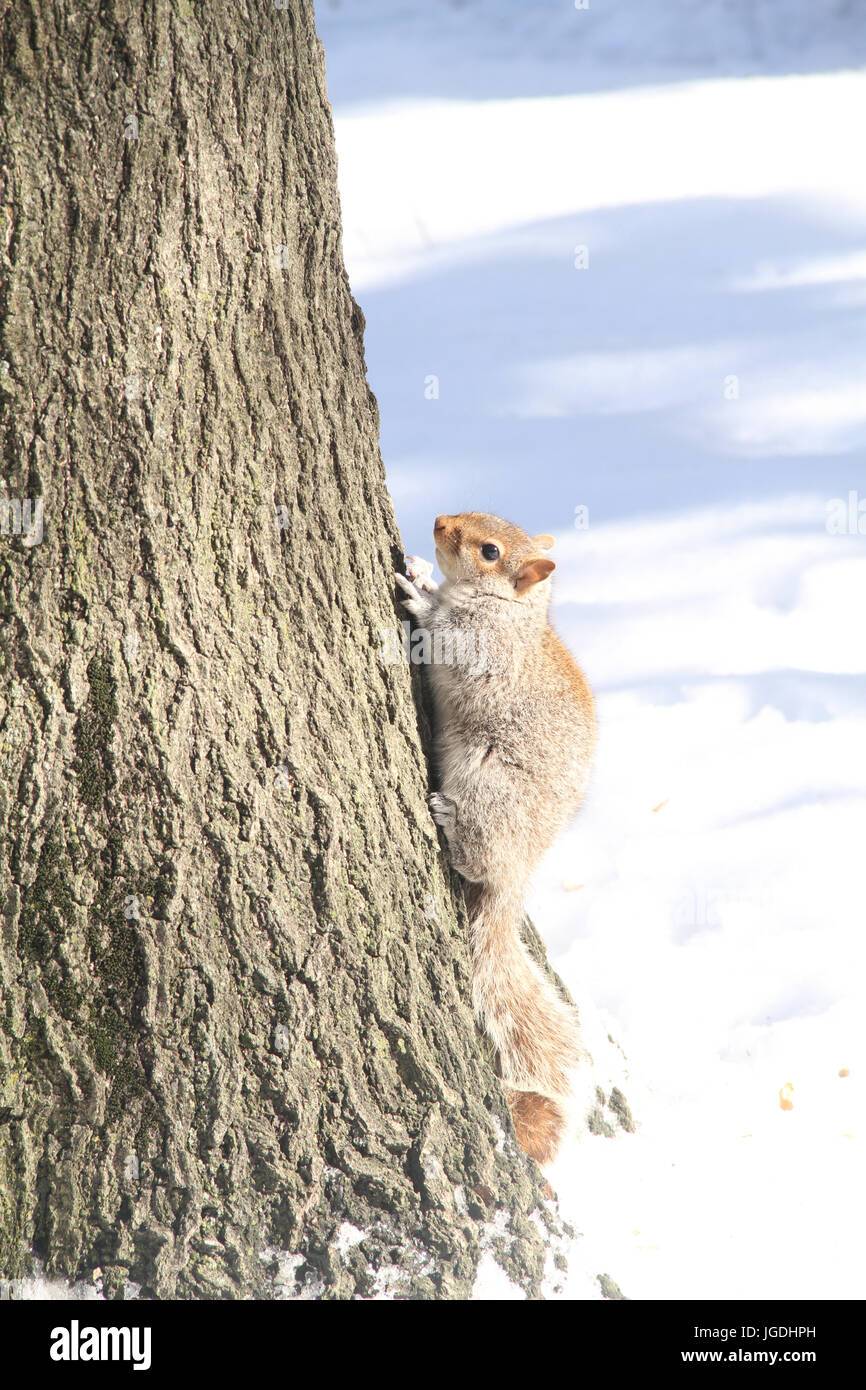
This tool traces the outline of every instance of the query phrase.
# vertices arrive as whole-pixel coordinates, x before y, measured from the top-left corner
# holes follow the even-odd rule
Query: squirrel
[[[453,869],[466,880],[473,966],[473,1005],[478,1022],[494,1043],[518,1142],[540,1164],[554,1159],[566,1129],[571,1088],[569,1073],[582,1059],[577,1017],[529,956],[519,936],[525,893],[533,869],[578,807],[587,780],[595,736],[594,699],[579,666],[549,624],[550,578],[556,564],[543,553],[555,544],[551,535],[529,536],[513,524],[483,512],[437,516],[433,531],[436,559],[446,582],[436,587],[430,562],[408,555],[405,575],[394,576],[406,595],[402,604],[429,636],[434,654],[429,666],[434,710],[434,753],[440,788],[428,797],[433,818],[445,833]]]

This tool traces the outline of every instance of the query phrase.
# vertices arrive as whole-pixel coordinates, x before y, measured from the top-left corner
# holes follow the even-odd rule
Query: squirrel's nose
[[[447,530],[447,522],[451,519],[445,514],[437,516],[434,525],[434,536],[443,533]]]

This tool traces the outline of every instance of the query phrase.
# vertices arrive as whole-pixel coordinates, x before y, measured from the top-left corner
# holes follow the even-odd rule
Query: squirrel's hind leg
[[[465,833],[465,826],[461,826],[456,802],[442,793],[433,791],[428,797],[428,803],[434,820],[444,831],[448,847],[450,862],[455,871],[470,882],[481,882],[486,878],[485,867],[478,855],[473,855]]]
[[[438,825],[442,827],[448,837],[455,831],[457,818],[456,811],[456,803],[450,798],[439,792],[433,792],[428,795],[428,802],[432,816]]]

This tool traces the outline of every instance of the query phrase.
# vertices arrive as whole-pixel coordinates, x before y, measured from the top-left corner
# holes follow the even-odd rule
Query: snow
[[[33,1274],[15,1280],[0,1280],[0,1301],[104,1301],[101,1269],[94,1270],[92,1282],[81,1280],[73,1283],[61,1277],[47,1277],[42,1262],[33,1256]],[[126,1300],[136,1299],[139,1295],[141,1286],[130,1281],[125,1281],[124,1296]]]
[[[511,1281],[502,1267],[491,1252],[485,1251],[480,1258],[475,1284],[470,1298],[474,1301],[526,1301],[526,1293],[516,1284]]]
[[[630,1298],[854,1298],[866,1295],[863,1261],[863,846],[866,830],[863,596],[866,592],[866,333],[866,187],[861,176],[866,16],[854,0],[592,1],[588,9],[553,0],[429,0],[320,0],[317,11],[335,114],[346,258],[354,293],[366,313],[369,378],[381,406],[383,454],[407,552],[429,556],[435,513],[486,509],[556,536],[555,619],[597,691],[601,738],[585,809],[538,873],[529,908],[572,992],[625,1049],[638,1134],[569,1145],[550,1176],[577,1232],[570,1274],[553,1297],[597,1297],[595,1275],[607,1271]],[[488,1252],[475,1297],[511,1298],[507,1284]]]

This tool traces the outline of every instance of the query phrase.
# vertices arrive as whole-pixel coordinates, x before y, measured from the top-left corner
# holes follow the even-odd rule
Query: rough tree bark
[[[0,1275],[12,1280],[41,1264],[49,1275],[100,1281],[107,1297],[389,1296],[438,1299],[468,1296],[487,1234],[515,1283],[537,1296],[545,1258],[541,1174],[514,1149],[503,1094],[472,1025],[464,920],[426,809],[424,734],[412,669],[380,661],[380,630],[399,623],[391,574],[401,549],[378,449],[376,405],[365,380],[361,317],[343,268],[332,127],[310,0],[209,5],[183,0],[103,0],[99,3],[21,0],[2,15],[2,461],[0,761]]]

